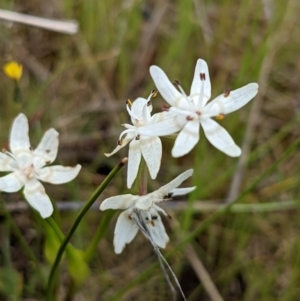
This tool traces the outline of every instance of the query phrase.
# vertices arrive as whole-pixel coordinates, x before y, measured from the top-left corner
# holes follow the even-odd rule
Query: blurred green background
[[[0,140],[2,148],[7,148],[9,130],[12,122],[19,112],[26,113],[30,122],[30,135],[33,146],[37,145],[42,135],[48,128],[53,127],[60,132],[60,143],[57,163],[65,165],[82,164],[83,169],[73,182],[62,186],[44,185],[53,202],[58,204],[56,218],[64,232],[68,230],[77,213],[76,204],[86,200],[109,172],[127,153],[127,147],[109,159],[102,154],[113,149],[122,130],[121,124],[129,121],[125,107],[125,100],[148,96],[155,87],[148,71],[151,64],[159,65],[171,79],[180,81],[185,91],[189,91],[196,61],[200,57],[209,64],[213,98],[226,90],[236,89],[251,82],[259,82],[259,94],[247,106],[218,122],[228,130],[238,145],[242,146],[245,156],[241,159],[228,157],[211,146],[201,134],[200,142],[190,154],[176,160],[169,154],[175,139],[163,138],[163,157],[161,169],[156,181],[149,181],[149,190],[155,189],[189,168],[194,168],[194,177],[184,185],[197,185],[197,190],[187,199],[182,198],[181,209],[166,207],[173,219],[162,218],[171,239],[164,253],[178,278],[189,301],[195,300],[300,301],[300,220],[298,214],[300,182],[299,166],[300,154],[297,144],[279,164],[273,165],[300,135],[300,56],[299,47],[300,25],[300,4],[298,0],[221,1],[205,0],[150,1],[120,0],[11,1],[2,0],[0,8],[52,19],[73,19],[79,21],[79,32],[72,36],[23,25],[0,21],[0,66],[13,59],[23,64],[23,76],[20,82],[23,102],[14,101],[14,82],[0,72]],[[100,198],[95,209],[88,213],[72,241],[74,246],[84,250],[100,226],[102,230],[97,252],[90,262],[90,275],[80,284],[74,285],[63,263],[57,287],[57,300],[171,300],[171,294],[150,245],[141,234],[119,255],[114,255],[112,242],[115,223],[118,214],[104,213],[97,210],[100,201],[107,197],[126,192],[126,166]],[[22,237],[37,258],[42,273],[47,276],[50,270],[49,258],[56,253],[46,243],[51,235],[34,211],[29,209],[19,194],[1,194],[2,203],[0,213],[0,300],[44,300],[43,282],[32,261],[24,250]],[[235,199],[241,195],[239,203],[209,222],[212,215],[228,198]],[[166,103],[159,95],[152,101],[156,112]],[[63,204],[70,210],[61,210]]]

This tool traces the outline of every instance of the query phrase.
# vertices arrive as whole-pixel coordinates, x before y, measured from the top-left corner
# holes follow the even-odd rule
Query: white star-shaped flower
[[[128,194],[111,197],[104,200],[100,206],[100,210],[115,209],[120,209],[125,210],[118,218],[114,234],[114,245],[115,253],[120,254],[126,245],[131,242],[137,233],[139,228],[137,224],[133,220],[131,216],[134,210],[139,210],[141,213],[155,244],[159,247],[164,248],[169,240],[169,238],[165,231],[165,229],[158,212],[160,212],[167,216],[166,212],[156,204],[165,201],[171,200],[175,196],[188,194],[197,187],[177,188],[182,182],[192,175],[193,171],[192,168],[181,174],[169,183],[155,191],[146,195],[141,196]]]
[[[151,178],[155,179],[160,168],[162,153],[162,146],[161,141],[156,132],[151,132],[151,136],[140,134],[139,129],[145,125],[151,125],[162,121],[165,115],[165,112],[159,113],[151,116],[152,106],[150,99],[156,91],[150,94],[149,99],[139,98],[132,103],[128,101],[126,107],[131,118],[132,124],[122,124],[126,129],[121,134],[119,138],[117,147],[110,153],[105,155],[108,157],[114,154],[129,143],[128,165],[127,174],[127,187],[130,188],[136,178],[142,155],[148,167]]]
[[[0,172],[12,172],[0,178],[0,191],[9,192],[16,192],[24,186],[24,195],[29,204],[38,211],[43,218],[51,216],[53,209],[52,204],[42,184],[38,180],[54,184],[60,184],[68,182],[74,179],[78,174],[81,168],[79,164],[74,167],[54,166],[44,166],[52,163],[56,158],[58,147],[58,132],[52,128],[46,132],[37,148],[33,150],[30,144],[29,137],[29,127],[27,117],[23,114],[19,114],[13,123],[9,139],[10,152],[6,151],[0,152]]]
[[[150,73],[155,83],[158,90],[162,96],[171,106],[169,110],[170,115],[174,115],[173,122],[173,129],[169,119],[155,125],[144,127],[140,132],[144,134],[149,134],[155,130],[161,136],[165,136],[180,130],[171,153],[173,157],[180,157],[190,152],[200,139],[199,129],[201,125],[207,138],[213,146],[228,155],[233,157],[240,156],[241,150],[235,143],[229,133],[215,121],[212,118],[222,119],[225,115],[237,110],[248,103],[258,92],[258,85],[255,83],[251,83],[236,90],[232,91],[227,91],[210,102],[208,102],[211,96],[211,85],[209,75],[208,66],[204,60],[198,59],[195,69],[194,76],[189,96],[187,96],[179,84],[176,84],[179,90],[179,92],[170,81],[162,69],[157,66],[150,66]]]

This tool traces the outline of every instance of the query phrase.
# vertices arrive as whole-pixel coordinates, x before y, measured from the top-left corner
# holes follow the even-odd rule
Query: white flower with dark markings
[[[240,156],[241,150],[235,143],[229,133],[215,121],[212,118],[222,119],[226,115],[237,110],[248,103],[258,92],[258,85],[255,83],[251,83],[236,90],[232,91],[227,91],[210,102],[208,102],[211,96],[211,85],[209,75],[208,66],[204,60],[198,59],[195,69],[194,76],[189,96],[186,95],[179,83],[175,83],[179,90],[179,92],[170,81],[162,69],[157,66],[150,66],[150,73],[155,83],[158,90],[166,101],[170,104],[169,113],[175,117],[164,121],[156,124],[156,125],[144,127],[140,132],[144,134],[150,134],[155,131],[161,136],[169,135],[178,131],[180,131],[176,139],[172,152],[173,157],[180,157],[190,152],[200,139],[199,129],[201,125],[205,135],[212,145],[226,154],[233,157]],[[173,128],[171,125],[171,119],[173,123]]]
[[[56,158],[58,147],[58,132],[52,128],[45,133],[39,145],[35,150],[31,147],[29,139],[29,129],[27,117],[23,114],[19,114],[13,123],[9,139],[10,152],[3,150],[0,154],[0,172],[12,172],[0,178],[0,191],[9,192],[9,193],[16,192],[24,186],[23,194],[30,205],[38,211],[43,218],[51,216],[53,209],[52,204],[42,184],[38,180],[54,184],[60,184],[68,182],[74,179],[78,174],[81,168],[80,164],[74,167],[54,166],[44,166],[52,163]]]
[[[156,204],[161,202],[170,200],[175,196],[184,195],[189,193],[197,187],[180,188],[176,188],[185,180],[192,175],[193,171],[192,168],[181,174],[169,183],[155,191],[146,195],[141,196],[129,194],[115,196],[105,199],[100,206],[100,210],[115,209],[120,209],[125,210],[118,218],[114,234],[114,249],[117,254],[121,253],[126,244],[130,243],[137,234],[139,227],[134,221],[132,217],[133,212],[136,210],[140,211],[143,221],[146,225],[153,240],[156,245],[161,248],[165,248],[169,238],[165,231],[165,229],[158,211],[167,216],[169,215],[160,207]]]
[[[150,99],[157,92],[155,91],[151,93],[148,99],[140,98],[137,99],[132,103],[128,100],[126,107],[131,118],[132,124],[122,124],[126,129],[121,134],[119,138],[117,147],[110,153],[104,154],[108,157],[114,154],[129,143],[128,165],[127,174],[127,187],[130,188],[136,178],[142,155],[147,165],[151,178],[155,179],[160,168],[162,153],[162,146],[161,141],[156,132],[151,132],[151,136],[140,134],[139,129],[145,125],[151,125],[162,121],[166,112],[159,113],[151,116],[152,106]]]

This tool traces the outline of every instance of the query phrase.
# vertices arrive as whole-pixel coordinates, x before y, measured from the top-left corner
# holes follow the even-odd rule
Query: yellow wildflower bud
[[[22,75],[22,65],[19,64],[15,61],[10,61],[3,66],[3,70],[6,76],[14,80],[19,81]]]

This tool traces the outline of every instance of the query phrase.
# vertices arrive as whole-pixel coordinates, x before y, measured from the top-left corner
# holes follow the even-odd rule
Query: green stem
[[[53,288],[56,271],[58,267],[63,254],[69,242],[80,223],[82,219],[86,213],[104,190],[110,182],[126,163],[128,158],[124,158],[110,173],[100,185],[93,194],[81,210],[78,215],[76,219],[68,232],[65,237],[59,249],[54,263],[51,270],[50,275],[48,279],[47,292],[47,300],[49,301],[53,300],[52,295]]]
[[[103,237],[107,228],[107,226],[115,213],[114,211],[108,211],[103,213],[103,217],[101,219],[100,224],[97,228],[96,232],[93,236],[93,238],[91,242],[87,248],[85,252],[84,258],[86,262],[90,262],[97,249],[99,242]]]
[[[147,193],[147,188],[148,172],[145,160],[142,158],[140,165],[138,181],[138,185],[139,193],[140,196],[148,194]]]

